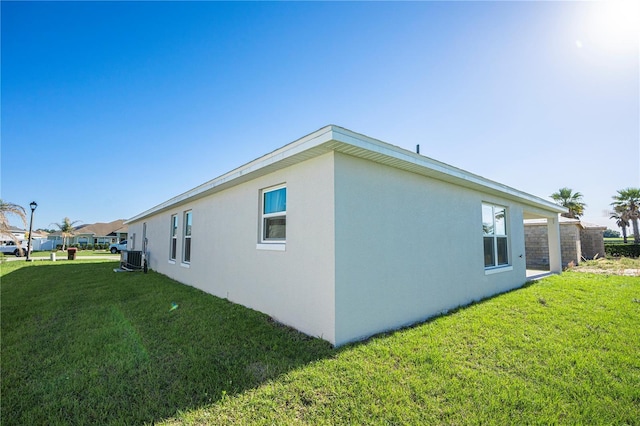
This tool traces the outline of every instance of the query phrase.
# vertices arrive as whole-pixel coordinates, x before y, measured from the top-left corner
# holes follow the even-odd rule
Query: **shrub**
[[[86,250],[93,250],[94,248],[93,244],[87,244],[86,246]]]
[[[605,247],[605,251],[608,256],[619,257],[628,257],[635,258],[640,257],[640,244],[606,244]]]

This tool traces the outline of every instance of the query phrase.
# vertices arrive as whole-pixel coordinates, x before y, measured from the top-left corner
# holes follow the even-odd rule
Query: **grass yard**
[[[84,257],[89,256],[113,256],[110,252],[106,250],[78,250],[75,255]],[[30,257],[36,259],[46,259],[50,258],[51,251],[39,251],[37,252],[32,252]],[[67,251],[57,250],[56,255],[57,259],[67,259]],[[114,255],[119,257],[119,254]]]
[[[624,238],[622,237],[611,237],[607,238],[604,238],[604,243],[607,244],[623,244],[624,242]],[[633,235],[627,237],[627,244],[632,244],[634,243],[634,239]]]
[[[138,424],[142,423],[199,424],[640,424],[640,278],[570,272],[542,280],[417,326],[337,349],[274,323],[266,316],[182,285],[156,273],[114,273],[115,262],[8,263],[2,264],[1,301],[2,339],[1,358],[2,424]]]
[[[600,258],[593,260],[582,261],[578,267],[575,267],[576,270],[583,270],[588,271],[593,268],[604,271],[607,271],[622,275],[625,270],[633,269],[640,270],[640,258],[625,258],[627,257],[615,258],[608,257],[604,258]]]
[[[107,250],[80,250],[76,252],[77,257],[90,257],[119,256],[119,254],[113,255]],[[42,260],[50,258],[51,251],[33,251],[30,256],[31,259],[38,260]],[[58,250],[56,253],[57,260],[67,260],[67,251]],[[4,253],[0,253],[0,262],[4,262],[8,259],[13,259],[16,257],[13,255],[5,255]],[[18,258],[18,261],[25,261],[26,257],[22,257]]]

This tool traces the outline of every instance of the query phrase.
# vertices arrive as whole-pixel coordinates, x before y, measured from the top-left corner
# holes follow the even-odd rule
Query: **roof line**
[[[285,167],[294,162],[301,161],[331,151],[347,152],[352,155],[371,153],[375,155],[378,162],[393,160],[395,167],[399,167],[397,163],[402,164],[404,169],[471,188],[488,190],[513,199],[517,199],[535,207],[555,213],[566,212],[566,209],[551,202],[480,176],[391,144],[357,133],[336,125],[327,125],[299,139],[166,201],[127,220],[125,225],[189,201],[194,200],[258,176],[278,167]]]

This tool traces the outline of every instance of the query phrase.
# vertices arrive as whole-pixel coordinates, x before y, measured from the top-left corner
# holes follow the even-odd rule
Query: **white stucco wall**
[[[150,268],[184,283],[265,313],[310,335],[317,336],[339,345],[381,332],[417,322],[461,305],[520,286],[526,281],[524,250],[523,208],[519,203],[339,152],[330,152],[278,170],[129,224],[129,236],[136,234],[136,250],[142,247],[142,224],[146,221]],[[287,242],[285,251],[258,250],[260,190],[284,183],[287,187]],[[508,207],[509,258],[511,266],[496,273],[486,273],[483,261],[482,202]],[[181,264],[183,225],[183,212],[193,211],[192,259],[189,265]],[[177,262],[169,262],[170,218],[173,213],[179,217]]]
[[[523,209],[516,203],[376,163],[337,153],[335,157],[336,307],[336,344],[341,344],[379,332],[411,324],[464,304],[523,285],[526,279],[524,252]],[[486,275],[483,261],[482,202],[491,202],[508,207],[509,257],[513,269]]]
[[[142,237],[142,223],[146,221],[150,268],[186,284],[194,286],[212,294],[263,312],[310,335],[321,337],[335,343],[334,308],[334,240],[333,153],[329,153],[272,173],[130,224],[129,234],[135,233],[140,242]],[[257,250],[260,216],[260,190],[283,183],[287,184],[287,239],[285,251]],[[193,210],[192,256],[188,267],[181,264],[183,225],[183,211]],[[171,214],[177,214],[179,219],[178,257],[175,263],[169,262],[170,220]],[[138,250],[142,246],[136,242]]]

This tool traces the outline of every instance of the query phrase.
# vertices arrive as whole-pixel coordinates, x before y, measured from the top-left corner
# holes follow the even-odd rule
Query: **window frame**
[[[192,240],[193,216],[193,212],[191,209],[183,212],[183,236],[182,259],[182,263],[187,265],[191,263],[192,251]]]
[[[170,218],[170,234],[169,257],[169,261],[175,262],[177,258],[177,238],[179,230],[179,223],[178,214],[172,214]]]
[[[483,247],[483,261],[485,272],[490,273],[503,270],[512,270],[510,250],[509,219],[509,210],[507,206],[497,204],[488,202],[482,202],[482,209],[481,207],[483,231],[482,229]],[[491,208],[491,227],[489,233],[485,228],[485,208]],[[487,241],[489,238],[491,242],[491,254],[492,264],[487,266]],[[496,215],[500,210],[504,211],[504,217],[501,224],[496,220]],[[497,225],[504,230],[496,232]],[[500,259],[506,257],[506,262],[501,263]]]
[[[258,248],[263,248],[278,250],[283,250],[287,240],[286,231],[287,209],[287,203],[286,199],[287,195],[287,187],[286,183],[281,184],[261,189],[260,192],[260,215]],[[266,195],[272,192],[278,191],[283,189],[285,190],[285,195],[284,210],[269,213],[265,213],[265,203]],[[267,238],[266,235],[267,230],[266,223],[267,219],[280,218],[280,217],[284,218],[284,238]]]

